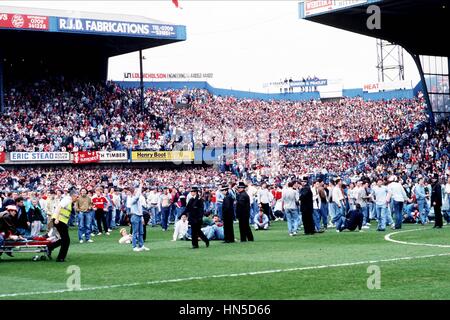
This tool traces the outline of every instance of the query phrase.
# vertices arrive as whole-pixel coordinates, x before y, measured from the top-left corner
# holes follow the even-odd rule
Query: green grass
[[[198,250],[190,250],[190,242],[170,242],[172,232],[163,232],[158,228],[148,228],[148,239],[146,245],[152,249],[148,252],[133,252],[130,245],[118,245],[118,230],[110,236],[94,237],[95,244],[78,244],[75,229],[71,230],[72,242],[66,264],[49,261],[31,262],[32,254],[18,254],[13,258],[3,256],[0,264],[0,299],[164,299],[355,299],[409,299],[414,296],[423,299],[450,299],[450,282],[449,277],[450,255],[417,259],[380,262],[374,263],[381,268],[381,290],[371,290],[367,289],[367,268],[371,263],[272,273],[189,280],[180,282],[148,283],[154,281],[233,274],[260,271],[307,267],[398,258],[450,253],[450,248],[426,247],[397,244],[383,240],[385,234],[371,230],[363,233],[353,232],[337,233],[333,230],[309,237],[305,236],[289,237],[285,222],[274,222],[271,230],[254,232],[256,242],[246,243],[223,244],[215,240],[208,249],[201,242]],[[393,235],[394,240],[450,245],[450,228],[446,227],[440,230],[434,230],[429,226],[424,227],[405,225],[404,230],[421,228],[426,230]],[[117,285],[136,284],[132,286],[125,286],[92,290],[1,297],[5,294],[44,291],[65,290],[68,276],[66,270],[71,264],[81,267],[81,288]],[[238,229],[236,224],[235,232],[238,236]]]

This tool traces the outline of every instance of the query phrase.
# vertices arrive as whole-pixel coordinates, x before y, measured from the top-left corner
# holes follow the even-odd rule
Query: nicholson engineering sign
[[[121,35],[141,37],[154,37],[177,38],[177,26],[171,25],[132,22],[110,21],[106,20],[82,19],[76,18],[58,18],[57,25],[58,31],[65,32],[91,33],[96,34]]]

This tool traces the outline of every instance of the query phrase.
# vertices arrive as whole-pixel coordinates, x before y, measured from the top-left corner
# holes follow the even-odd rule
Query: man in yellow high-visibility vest
[[[68,225],[69,220],[72,210],[73,203],[75,203],[78,198],[78,193],[76,190],[72,190],[64,195],[57,207],[54,214],[52,216],[52,220],[54,224],[60,235],[60,239],[48,246],[49,250],[49,257],[51,257],[51,252],[57,247],[61,246],[56,262],[64,262],[70,245],[70,241]]]

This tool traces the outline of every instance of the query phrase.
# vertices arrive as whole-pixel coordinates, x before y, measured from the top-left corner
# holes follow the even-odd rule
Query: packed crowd
[[[9,89],[5,94],[5,110],[2,114],[0,124],[0,150],[5,151],[62,151],[143,149],[148,150],[171,150],[176,142],[162,116],[173,103],[180,92],[170,91],[147,91],[145,98],[147,109],[141,110],[139,91],[135,89],[122,89],[116,85],[111,83],[105,85],[58,81],[40,81],[31,86],[20,86]],[[151,105],[151,113],[147,110]]]
[[[5,92],[5,109],[0,122],[0,151],[66,151],[99,150],[152,150],[193,149],[193,143],[215,147],[233,144],[280,143],[284,145],[291,145],[375,141],[385,140],[398,137],[405,131],[411,130],[416,124],[427,120],[423,99],[378,101],[365,101],[360,98],[344,98],[337,102],[310,101],[306,102],[272,101],[215,96],[203,89],[169,90],[164,91],[147,89],[144,95],[144,109],[141,108],[139,89],[123,89],[114,83],[98,84],[62,81],[41,81],[29,86],[14,86]],[[179,107],[180,96],[187,102],[188,107]]]
[[[267,141],[274,143],[273,139],[278,139],[277,143],[285,145],[316,144],[325,143],[329,144],[352,141],[358,142],[386,140],[400,136],[405,131],[411,130],[416,124],[427,120],[424,110],[424,102],[420,100],[365,101],[360,98],[342,99],[338,102],[322,102],[316,101],[302,102],[280,101],[266,101],[250,99],[237,99],[233,97],[220,97],[208,95],[208,99],[200,101],[194,100],[191,104],[191,108],[177,109],[173,111],[173,123],[184,132],[191,132],[197,144],[200,140],[204,145],[215,146],[236,142],[243,144],[250,144],[263,143]]]

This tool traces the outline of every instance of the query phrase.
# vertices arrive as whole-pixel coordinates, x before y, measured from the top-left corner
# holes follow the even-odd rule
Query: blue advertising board
[[[57,17],[57,31],[62,32],[69,32],[95,34],[129,36],[139,37],[160,38],[178,38],[177,30],[177,26],[166,24],[155,24],[136,22],[113,21],[92,19],[76,18],[67,18]]]

